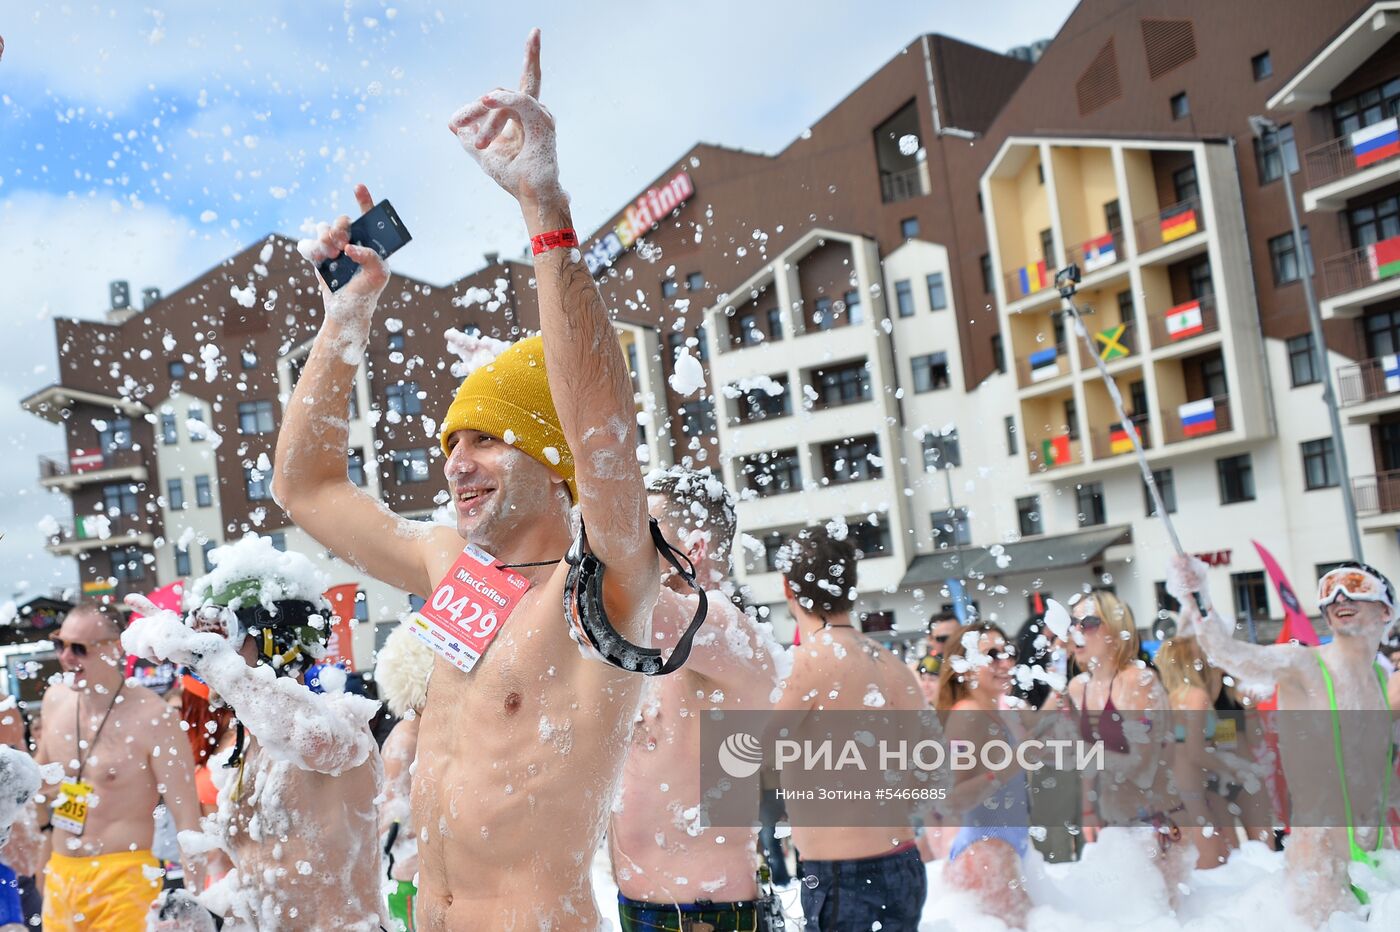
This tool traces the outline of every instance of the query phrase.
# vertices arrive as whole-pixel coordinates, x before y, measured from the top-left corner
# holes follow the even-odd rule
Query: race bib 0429
[[[529,581],[520,573],[498,565],[492,556],[479,548],[468,545],[433,591],[431,596],[421,609],[409,617],[409,628],[433,650],[465,672],[473,668],[530,587]]]

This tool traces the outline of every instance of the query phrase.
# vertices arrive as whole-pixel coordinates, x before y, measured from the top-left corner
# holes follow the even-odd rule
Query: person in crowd
[[[1177,821],[1183,808],[1172,795],[1169,768],[1162,765],[1166,744],[1174,739],[1169,727],[1169,701],[1156,672],[1139,659],[1140,643],[1132,611],[1117,595],[1108,589],[1093,589],[1072,602],[1069,639],[1077,666],[1082,672],[1071,681],[1066,692],[1070,707],[1078,713],[1081,739],[1104,742],[1105,769],[1101,772],[1086,769],[1082,786],[1085,833],[1110,830],[1133,831],[1162,875],[1164,903],[1174,910],[1195,854],[1183,843]]]
[[[334,617],[321,594],[328,582],[300,553],[277,551],[270,539],[253,535],[211,552],[214,570],[191,585],[195,606],[188,624],[172,611],[158,609],[142,596],[128,596],[128,604],[142,616],[123,633],[122,644],[135,657],[181,663],[208,685],[210,695],[233,709],[235,734],[233,754],[217,769],[218,810],[206,824],[208,833],[181,842],[224,850],[234,868],[199,897],[202,903],[225,920],[224,930],[376,930],[387,920],[381,907],[376,804],[382,788],[383,764],[367,723],[379,709],[376,702],[346,693],[313,694],[302,682],[308,668],[323,655]]]
[[[920,683],[930,707],[935,707],[937,702],[937,687],[942,662],[946,652],[962,626],[955,612],[950,608],[946,608],[931,616],[928,622],[926,636],[922,642],[922,653],[914,660],[914,668],[920,676]]]
[[[1027,621],[1017,634],[1014,642],[1018,661],[1014,670],[1010,695],[1011,707],[1016,709],[1053,711],[1064,707],[1064,690],[1068,684],[1069,646],[1049,628],[1042,613]],[[1083,833],[1078,828],[1081,813],[1080,782],[1073,776],[1047,767],[1028,774],[1031,823],[1045,829],[1032,838],[1032,843],[1048,862],[1064,862],[1077,860],[1083,845]]]
[[[795,648],[793,666],[777,707],[780,712],[812,712],[868,709],[876,694],[882,711],[914,711],[928,708],[916,677],[900,659],[859,632],[852,617],[857,581],[857,552],[842,528],[816,527],[802,530],[784,545],[779,557],[785,600],[801,634],[801,647]],[[888,932],[915,931],[927,893],[927,878],[911,826],[832,828],[803,824],[801,800],[791,799],[787,806],[793,817],[792,839],[799,853],[799,876],[803,877],[801,896],[807,932],[879,928]]]
[[[1196,558],[1177,556],[1168,564],[1168,591],[1181,602],[1184,625],[1197,625],[1199,642],[1210,662],[1245,683],[1276,687],[1278,711],[1329,711],[1334,758],[1318,753],[1317,743],[1296,728],[1280,729],[1279,750],[1293,801],[1292,830],[1285,854],[1294,909],[1306,920],[1319,925],[1333,912],[1368,898],[1363,887],[1353,885],[1348,864],[1372,865],[1381,839],[1382,795],[1394,763],[1388,724],[1393,713],[1388,701],[1386,679],[1376,657],[1384,630],[1398,617],[1395,590],[1388,578],[1369,565],[1348,561],[1331,570],[1319,580],[1316,604],[1333,635],[1331,642],[1313,649],[1295,643],[1259,645],[1235,639],[1232,625],[1212,608],[1205,565]],[[1339,797],[1344,807],[1342,823],[1317,809],[1324,805],[1335,811]],[[1335,771],[1319,772],[1319,764],[1331,759],[1341,762]],[[1198,594],[1207,608],[1203,618],[1196,601]]]
[[[60,765],[64,775],[55,792],[45,792],[38,821],[49,832],[51,849],[44,872],[43,926],[51,932],[124,932],[141,927],[161,887],[159,863],[152,854],[155,808],[163,799],[180,831],[197,831],[200,815],[190,750],[174,711],[152,690],[126,684],[121,625],[116,610],[106,603],[83,602],[69,612],[53,638],[65,681],[50,685],[44,697],[46,723],[36,753],[37,763]],[[183,860],[187,884],[198,886],[204,877],[201,855],[187,851]]]

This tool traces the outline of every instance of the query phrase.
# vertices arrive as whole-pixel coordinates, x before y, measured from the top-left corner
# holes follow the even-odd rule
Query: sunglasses
[[[86,657],[90,646],[106,643],[114,639],[109,638],[94,642],[81,642],[52,637],[50,641],[54,646],[55,654],[62,654],[67,648],[77,657]]]
[[[1085,631],[1092,631],[1101,627],[1104,623],[1103,619],[1098,616],[1089,615],[1079,618],[1071,619],[1070,626]]]
[[[1009,661],[1014,662],[1017,658],[1017,652],[1014,647],[1008,646],[987,653],[993,662],[1000,661]]]
[[[936,644],[945,644],[950,639],[950,635],[945,634],[941,635],[936,635],[931,638]]]

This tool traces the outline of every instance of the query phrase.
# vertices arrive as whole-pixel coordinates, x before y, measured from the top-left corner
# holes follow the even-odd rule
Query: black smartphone
[[[386,198],[352,223],[349,230],[349,243],[373,248],[382,258],[386,258],[411,241],[412,237],[390,202]],[[333,293],[348,283],[359,268],[358,264],[343,254],[335,258],[322,261],[319,266],[319,272],[329,288]]]

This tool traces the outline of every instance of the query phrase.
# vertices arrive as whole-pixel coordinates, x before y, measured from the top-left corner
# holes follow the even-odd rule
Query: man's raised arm
[[[539,31],[534,29],[527,40],[525,62],[519,93],[497,89],[456,113],[448,126],[489,176],[519,201],[532,240],[547,248],[534,258],[548,381],[563,432],[573,454],[579,500],[591,550],[608,567],[604,594],[607,610],[621,632],[637,641],[645,630],[659,587],[659,572],[648,529],[645,491],[636,455],[637,440],[633,394],[626,362],[599,291],[577,248],[568,197],[559,182],[554,119],[540,103]]]
[[[425,557],[431,547],[461,549],[453,530],[406,520],[354,485],[347,476],[349,395],[364,352],[377,300],[388,280],[389,271],[374,249],[349,244],[349,217],[341,216],[333,226],[321,228],[318,239],[303,246],[303,254],[312,264],[343,253],[362,266],[349,283],[333,294],[321,283],[326,315],[287,407],[276,447],[273,496],[296,524],[342,559],[401,589],[426,596],[432,585]],[[358,185],[354,191],[362,213],[374,205],[366,186]]]

